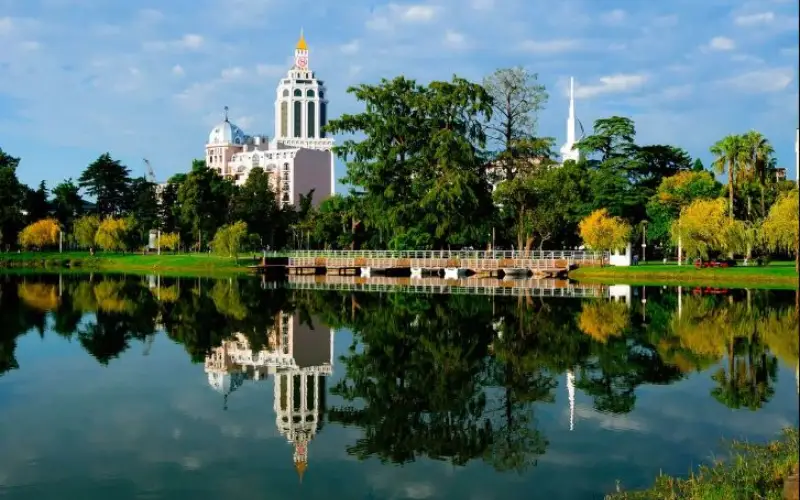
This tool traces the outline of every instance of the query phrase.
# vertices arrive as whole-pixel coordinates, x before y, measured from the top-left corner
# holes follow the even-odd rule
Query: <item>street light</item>
[[[644,264],[645,260],[646,242],[646,233],[647,221],[643,220],[641,224],[642,224],[642,245],[641,243],[642,249],[642,256],[641,260]]]

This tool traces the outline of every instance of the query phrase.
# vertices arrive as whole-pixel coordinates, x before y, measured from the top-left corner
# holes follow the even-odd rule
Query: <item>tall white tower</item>
[[[295,49],[294,64],[278,85],[275,107],[275,137],[277,141],[291,147],[302,147],[312,149],[330,150],[334,141],[325,138],[323,127],[327,121],[327,101],[325,97],[326,90],[323,82],[318,80],[309,66],[309,52],[302,30]]]
[[[567,128],[566,141],[561,148],[562,163],[568,160],[579,161],[580,155],[579,151],[573,148],[576,143],[576,126],[574,102],[574,78],[570,77],[570,89],[569,112],[567,120]]]

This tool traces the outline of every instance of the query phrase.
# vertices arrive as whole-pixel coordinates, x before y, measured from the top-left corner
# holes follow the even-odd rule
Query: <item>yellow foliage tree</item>
[[[180,237],[178,233],[162,233],[160,236],[160,242],[159,244],[161,248],[167,250],[174,251],[178,249],[180,244]]]
[[[94,240],[97,245],[104,250],[111,251],[124,251],[128,249],[127,241],[129,232],[131,228],[128,220],[119,218],[109,218],[103,219],[98,228]]]
[[[240,221],[230,225],[225,225],[219,228],[214,237],[210,245],[213,251],[219,255],[225,255],[238,258],[238,254],[241,248],[243,242],[247,234],[247,227],[246,223]]]
[[[684,252],[690,257],[708,258],[710,253],[730,249],[732,241],[731,236],[737,233],[729,227],[732,223],[728,216],[726,200],[722,198],[711,200],[697,200],[681,210],[680,217],[672,224],[671,235],[673,242],[682,244]]]
[[[601,343],[605,343],[611,336],[619,336],[629,326],[629,312],[627,307],[624,303],[615,301],[594,301],[584,303],[579,318],[579,327],[581,331]]]
[[[93,247],[95,244],[95,238],[101,222],[98,216],[92,215],[88,215],[75,220],[73,224],[73,236],[80,247],[87,248]]]
[[[625,248],[630,239],[632,229],[630,225],[621,218],[610,215],[606,209],[600,209],[593,212],[579,223],[579,233],[585,245],[592,250],[605,251],[619,250]]]
[[[25,248],[40,248],[56,244],[61,230],[60,226],[57,220],[50,218],[40,220],[29,225],[22,230],[18,237],[19,244]]]
[[[42,311],[52,311],[58,308],[60,301],[56,286],[51,284],[35,283],[21,283],[18,288],[18,296],[26,305],[34,309]]]
[[[768,247],[774,250],[787,250],[795,254],[796,271],[800,272],[800,233],[798,229],[799,221],[799,191],[795,189],[789,192],[782,194],[771,208],[767,217],[762,226],[762,232],[764,240]]]

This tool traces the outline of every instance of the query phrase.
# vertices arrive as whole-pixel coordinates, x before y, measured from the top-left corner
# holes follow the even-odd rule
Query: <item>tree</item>
[[[47,246],[55,245],[58,241],[59,236],[61,229],[57,220],[50,218],[40,220],[29,225],[24,228],[19,235],[19,244],[25,248],[35,248],[40,249]]]
[[[630,225],[619,217],[610,216],[607,210],[600,209],[593,212],[579,223],[579,233],[585,245],[589,248],[600,251],[610,251],[625,248],[630,239],[632,229]]]
[[[124,252],[131,248],[130,234],[136,222],[130,218],[116,218],[108,217],[101,222],[97,230],[95,237],[95,243],[102,249],[108,251],[120,251]]]
[[[23,225],[22,218],[22,213],[25,188],[18,180],[16,172],[20,159],[9,155],[0,148],[0,245],[6,246],[15,242],[16,236]]]
[[[705,170],[693,171],[682,171],[672,176],[663,178],[656,192],[646,205],[647,214],[650,221],[647,228],[649,240],[660,243],[665,246],[671,243],[670,234],[672,223],[679,217],[681,209],[687,206],[696,199],[714,199],[719,196],[721,185],[716,181],[711,173]]]
[[[180,206],[178,202],[178,192],[180,185],[186,180],[186,174],[177,174],[171,177],[161,191],[158,206],[158,219],[161,231],[173,232],[180,229]]]
[[[101,221],[99,217],[95,215],[88,215],[76,219],[73,224],[73,235],[78,245],[83,248],[93,248],[95,244],[95,239],[99,226],[100,228]]]
[[[771,208],[767,217],[762,226],[762,233],[767,246],[774,250],[781,250],[793,252],[795,256],[796,271],[800,272],[800,236],[798,228],[799,223],[798,214],[800,210],[798,202],[798,189],[795,189],[780,196]]]
[[[760,191],[760,205],[762,217],[766,215],[765,190],[774,149],[768,140],[759,132],[752,130],[741,136],[742,148],[742,162],[747,168],[746,172],[748,177],[755,180],[758,184]]]
[[[695,172],[700,172],[705,171],[705,168],[703,163],[701,159],[700,158],[696,158],[693,163],[692,166],[692,171]]]
[[[734,189],[737,169],[741,163],[744,149],[744,144],[740,135],[729,135],[715,143],[709,150],[715,157],[712,166],[715,172],[719,174],[728,173],[727,177],[729,197],[729,205],[728,210],[730,219],[734,218]]]
[[[234,217],[238,220],[245,222],[249,230],[259,236],[263,242],[274,246],[274,233],[278,222],[279,210],[276,196],[268,174],[260,167],[252,168],[245,183],[234,195]]]
[[[97,213],[101,216],[114,216],[122,214],[127,207],[127,203],[129,199],[130,175],[130,170],[117,160],[112,159],[109,153],[104,153],[84,170],[78,180],[80,187],[96,199]]]
[[[218,229],[214,236],[213,240],[210,245],[213,251],[219,255],[226,255],[229,257],[234,257],[238,260],[238,255],[244,241],[248,233],[247,225],[243,221],[239,221],[230,225],[224,225]]]
[[[26,217],[27,220],[33,222],[46,218],[50,212],[50,204],[48,201],[48,192],[45,181],[41,181],[37,189],[26,188],[25,193],[25,198],[23,202],[24,210],[27,212]]]
[[[210,235],[229,220],[231,202],[235,187],[230,179],[223,179],[216,170],[207,168],[204,161],[193,161],[192,169],[178,189],[178,201],[180,208],[180,220],[186,227],[190,236],[197,242],[197,249],[201,249],[203,235]]]
[[[501,151],[496,160],[503,170],[503,179],[513,180],[518,170],[519,159],[527,160],[529,156],[524,152],[523,141],[532,138],[536,132],[538,114],[544,107],[549,97],[544,86],[538,82],[538,75],[520,67],[500,69],[484,79],[483,85],[492,102],[491,118],[486,125],[487,138]]]
[[[146,238],[150,231],[159,227],[159,210],[156,192],[156,185],[143,177],[139,177],[131,180],[129,188],[129,197],[127,203],[129,213],[137,222],[137,228],[142,241]]]
[[[728,218],[726,203],[723,197],[711,200],[701,199],[696,200],[682,210],[679,218],[672,223],[671,234],[674,242],[680,242],[688,257],[694,256],[705,259],[712,253],[723,251],[726,246],[729,226],[731,222]]]
[[[159,243],[161,249],[164,249],[174,251],[178,249],[180,245],[180,235],[177,233],[161,233]]]
[[[428,246],[444,247],[450,244],[487,240],[487,221],[493,212],[484,159],[480,153],[486,140],[482,125],[491,113],[490,97],[482,87],[455,77],[449,82],[433,82],[425,88],[412,81],[401,77],[390,81],[384,79],[379,85],[361,85],[348,90],[359,100],[365,103],[365,111],[356,115],[344,115],[328,124],[326,128],[331,133],[365,135],[364,141],[347,140],[334,151],[347,161],[347,177],[343,180],[356,188],[370,217],[367,224],[381,234],[391,235],[390,245],[396,248],[403,242],[419,242],[417,235],[428,234]]]
[[[71,227],[74,220],[83,213],[84,202],[81,197],[79,192],[80,188],[70,178],[59,184],[52,190],[53,199],[51,203],[54,211],[55,218],[60,222],[63,227]]]

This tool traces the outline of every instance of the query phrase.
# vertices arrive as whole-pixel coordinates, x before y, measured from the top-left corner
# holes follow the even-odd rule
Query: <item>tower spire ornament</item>
[[[224,120],[225,122],[229,122],[229,109],[227,105],[225,106],[224,107]]]
[[[562,162],[566,162],[568,160],[572,160],[576,162],[580,160],[580,154],[578,150],[574,148],[576,142],[576,123],[575,114],[574,91],[574,78],[570,76],[569,108],[567,122],[567,129],[566,140],[564,144],[561,148]]]
[[[307,51],[308,47],[304,37],[304,31],[302,27],[300,30],[300,37],[298,41],[296,46],[296,50],[303,51]]]

